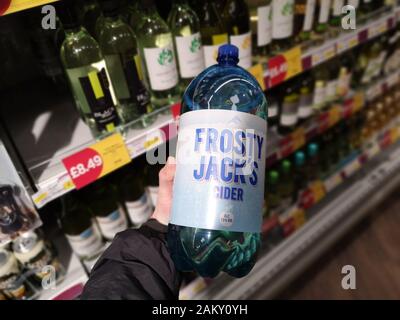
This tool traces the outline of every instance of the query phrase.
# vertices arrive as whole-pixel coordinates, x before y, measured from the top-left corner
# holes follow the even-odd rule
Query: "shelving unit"
[[[205,288],[198,293],[191,288],[183,294],[193,300],[200,299],[260,299],[273,298],[292,280],[334,243],[338,239],[347,232],[368,213],[368,209],[375,206],[381,201],[400,184],[400,176],[395,174],[400,168],[400,144],[396,143],[380,154],[353,176],[347,180],[331,193],[320,203],[311,210],[310,214],[312,218],[302,227],[269,252],[261,256],[255,267],[249,275],[241,279],[235,279],[223,274],[212,281],[210,285],[202,287]],[[198,284],[196,288],[202,288]]]
[[[40,6],[41,6],[52,3],[57,1],[59,0],[7,0],[9,1],[4,1],[4,7],[0,7],[0,16],[15,13],[35,7]]]

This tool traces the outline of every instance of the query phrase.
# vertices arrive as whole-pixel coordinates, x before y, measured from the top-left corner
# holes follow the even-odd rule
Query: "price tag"
[[[39,207],[41,203],[48,197],[48,193],[46,192],[42,192],[44,193],[39,193],[35,195],[32,197],[33,201],[35,204],[35,205],[39,205]]]
[[[123,139],[120,134],[114,134],[89,147],[63,159],[62,161],[72,181],[77,189],[79,189],[93,182],[111,172],[130,162],[131,158],[126,147]]]
[[[293,212],[292,216],[294,221],[294,225],[295,229],[299,229],[306,221],[305,212],[303,209],[298,208]]]
[[[326,193],[323,183],[320,181],[315,181],[311,183],[309,188],[313,196],[314,202],[314,203],[318,203],[320,201],[325,197]]]
[[[259,63],[249,68],[248,70],[255,78],[258,82],[262,90],[265,91],[266,89],[264,78],[264,70],[262,66],[263,65]]]
[[[399,138],[399,131],[398,127],[393,127],[395,128],[391,128],[390,133],[391,131],[391,139],[394,144]]]
[[[389,130],[385,132],[380,140],[380,145],[382,150],[383,149],[387,147],[393,143],[392,140],[391,131]]]
[[[196,294],[197,294],[206,288],[207,284],[203,278],[199,277],[195,279],[182,289],[180,290],[179,295],[179,299],[182,300],[190,300],[194,298]]]
[[[359,44],[358,37],[357,35],[354,36],[348,39],[347,48],[350,49],[358,45]]]
[[[322,52],[317,52],[312,55],[312,66],[315,66],[319,64],[323,61],[323,56]]]
[[[14,13],[20,11],[38,6],[41,6],[50,3],[58,1],[56,0],[3,0],[1,1],[0,2],[0,16],[3,15]]]
[[[333,45],[329,46],[330,47],[324,49],[323,54],[323,58],[325,61],[330,59],[334,57],[336,53],[335,48],[335,47],[336,46]]]
[[[342,183],[343,179],[343,178],[340,172],[339,172],[337,173],[336,173],[325,180],[324,180],[323,184],[326,191],[328,193],[331,191],[340,184]]]
[[[306,143],[305,130],[303,127],[298,127],[292,134],[292,141],[293,149],[296,150],[300,149]]]
[[[177,104],[172,105],[170,108],[171,113],[174,119],[174,120],[178,120],[180,115],[181,109],[181,104],[179,103],[175,103]]]
[[[269,87],[273,87],[294,76],[302,72],[301,50],[300,47],[296,47],[288,51],[283,54],[272,57],[268,62],[268,67],[270,76],[269,81]]]
[[[352,107],[353,105],[352,112],[353,114],[361,110],[365,103],[364,98],[364,94],[360,93],[356,93],[353,98],[353,100]]]
[[[361,168],[361,164],[358,158],[359,157],[357,157],[349,163],[343,168],[343,172],[344,172],[346,178],[350,177],[352,175]]]
[[[333,126],[340,121],[341,117],[342,108],[339,106],[333,106],[329,111],[329,127],[331,127]]]
[[[301,53],[302,55],[300,46],[298,46],[284,53],[284,56],[287,62],[288,67],[287,70],[286,80],[295,76],[303,71],[302,68]]]

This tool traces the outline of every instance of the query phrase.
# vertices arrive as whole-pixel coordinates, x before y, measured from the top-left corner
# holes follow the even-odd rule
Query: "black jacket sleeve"
[[[178,299],[179,291],[180,278],[171,259],[167,249],[165,237],[166,233],[166,227],[160,224],[155,220],[151,220],[139,229],[130,229],[117,234],[112,243],[99,259],[93,268],[88,281],[85,286],[80,299],[84,300],[103,299],[110,299],[114,300],[127,299]]]

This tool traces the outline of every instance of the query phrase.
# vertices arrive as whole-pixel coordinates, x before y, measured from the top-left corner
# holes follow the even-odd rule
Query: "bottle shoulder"
[[[172,10],[168,18],[168,24],[170,27],[172,34],[176,36],[186,36],[200,31],[200,25],[199,20],[195,12],[191,8],[187,7],[181,7],[178,9]]]
[[[138,26],[137,32],[137,36],[139,41],[144,41],[160,35],[166,34],[170,34],[170,30],[167,24],[160,18],[144,18],[141,22],[140,26]]]
[[[104,54],[110,54],[129,53],[136,54],[136,38],[131,28],[126,24],[105,24],[99,35],[99,43]]]
[[[61,59],[67,68],[71,68],[84,66],[98,61],[102,59],[102,54],[99,46],[95,39],[91,37],[88,33],[84,32],[79,32],[73,34],[67,35],[61,47]]]

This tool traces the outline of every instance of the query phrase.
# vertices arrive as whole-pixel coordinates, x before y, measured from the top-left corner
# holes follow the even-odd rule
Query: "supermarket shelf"
[[[58,1],[58,0],[8,0],[1,2],[0,11],[0,16],[18,12],[35,7],[40,6],[41,6],[52,3]]]
[[[68,243],[64,236],[59,236],[53,241],[59,253],[59,260],[66,270],[65,276],[60,283],[58,283],[54,289],[44,289],[36,299],[39,300],[72,300],[79,296],[88,278],[87,274],[80,261],[72,252]]]
[[[319,46],[311,48],[299,56],[300,61],[301,67],[300,72],[290,72],[288,65],[283,56],[284,54],[270,58],[268,64],[268,70],[264,70],[264,83],[266,88],[272,88],[286,81],[295,75],[313,68],[318,65],[355,47],[383,34],[396,26],[396,21],[400,20],[400,7],[395,7],[393,11],[377,19],[372,20],[354,31],[348,32],[342,32],[339,37],[328,41]]]
[[[322,202],[311,210],[317,213],[301,228],[267,254],[261,257],[249,276],[241,279],[236,279],[223,275],[217,278],[204,290],[194,295],[191,299],[225,299],[272,298],[328,248],[339,238],[368,213],[368,209],[382,201],[386,195],[394,190],[400,183],[400,176],[395,174],[400,168],[400,144],[397,143],[386,150],[360,171],[327,196]]]
[[[62,163],[62,159],[83,149],[95,143],[97,140],[91,138],[86,140],[87,142],[78,146],[80,147],[69,148],[64,152],[59,152],[48,161],[46,161],[30,169],[32,173],[40,171],[36,186],[39,191],[32,195],[32,199],[38,208],[70,191],[75,188],[68,173]],[[139,121],[129,124],[121,129],[121,133],[123,137],[129,153],[132,159],[137,157],[171,139],[177,136],[177,126],[169,106],[168,106],[152,114],[155,119],[154,123],[143,129],[138,129],[137,124]],[[74,131],[72,141],[79,141],[82,137],[82,131],[78,125],[78,129]]]

